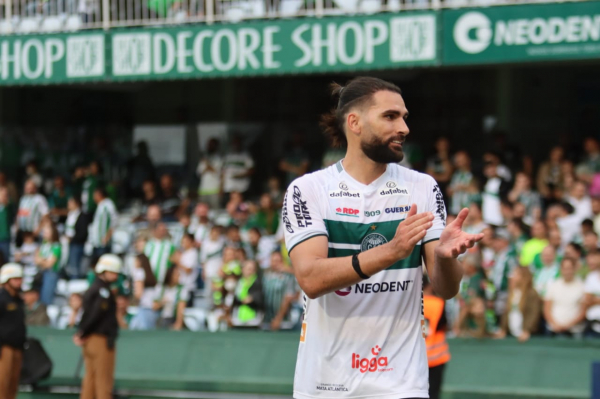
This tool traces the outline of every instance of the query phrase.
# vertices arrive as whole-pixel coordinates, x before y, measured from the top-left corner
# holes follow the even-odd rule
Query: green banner
[[[537,5],[522,5],[460,10],[447,10],[443,12],[443,64],[449,65],[538,61],[547,60],[586,59],[600,57],[600,2],[578,2]]]
[[[198,77],[242,76],[380,69],[419,65],[429,65],[437,63],[437,15],[431,11],[427,13],[383,14],[375,16],[317,19],[307,18],[288,20],[194,27],[183,27],[164,29],[151,29],[111,33],[112,53],[112,75],[114,80],[167,79]]]
[[[72,83],[83,81],[105,80],[105,33],[89,33],[87,34],[29,35],[19,36],[0,36],[0,84],[4,85],[23,84]]]

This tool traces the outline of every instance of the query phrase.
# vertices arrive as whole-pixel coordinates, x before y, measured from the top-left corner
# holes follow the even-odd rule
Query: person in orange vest
[[[445,365],[451,359],[448,345],[446,341],[446,332],[448,325],[445,313],[445,301],[436,296],[428,279],[424,277],[423,286],[423,295],[424,317],[425,321],[424,330],[427,352],[429,371],[429,399],[439,399]]]

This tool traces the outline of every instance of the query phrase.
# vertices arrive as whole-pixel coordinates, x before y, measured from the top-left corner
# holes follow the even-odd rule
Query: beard
[[[392,142],[398,138],[393,138],[386,142],[373,135],[371,141],[361,141],[361,148],[363,152],[368,158],[377,163],[385,164],[392,163],[398,163],[402,161],[404,157],[403,150],[397,151],[392,150],[389,146]]]

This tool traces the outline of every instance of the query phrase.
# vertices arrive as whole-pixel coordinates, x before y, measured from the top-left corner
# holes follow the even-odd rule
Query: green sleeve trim
[[[305,238],[294,245],[290,248],[288,250],[288,255],[292,253],[290,252],[298,245],[312,238],[320,236],[324,236],[328,237],[328,235],[324,233],[319,233],[315,234]]]

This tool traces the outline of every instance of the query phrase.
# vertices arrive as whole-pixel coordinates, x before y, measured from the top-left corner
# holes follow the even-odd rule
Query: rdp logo
[[[361,212],[357,209],[347,208],[336,208],[336,213],[339,215],[343,216],[347,216],[358,217],[358,214]]]
[[[378,371],[378,367],[388,367],[388,357],[378,357],[382,349],[378,345],[371,349],[372,358],[361,358],[359,354],[353,353],[352,356],[352,369],[359,369],[360,373],[373,372]]]
[[[340,290],[334,292],[339,296],[345,297],[346,296],[350,294],[352,290],[352,287],[347,287],[347,288]]]

